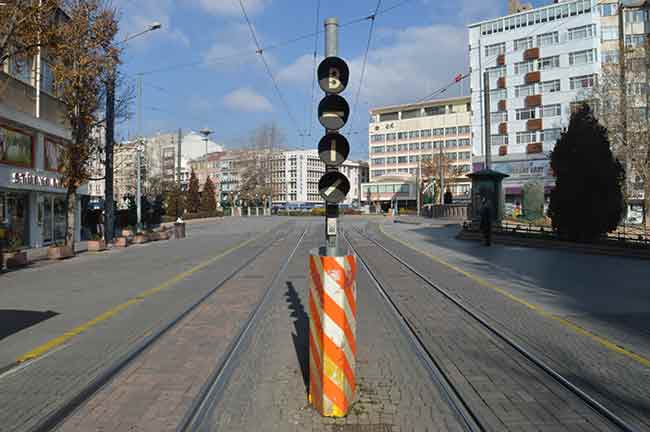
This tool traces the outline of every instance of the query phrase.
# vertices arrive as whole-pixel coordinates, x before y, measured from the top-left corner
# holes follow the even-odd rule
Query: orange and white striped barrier
[[[323,417],[341,417],[346,416],[355,394],[356,332],[356,260],[354,256],[344,256],[340,257],[311,255],[309,263],[310,267],[310,289],[309,300],[310,322],[309,401]]]

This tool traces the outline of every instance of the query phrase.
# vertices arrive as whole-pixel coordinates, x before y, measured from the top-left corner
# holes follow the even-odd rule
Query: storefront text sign
[[[60,179],[52,177],[37,175],[30,172],[13,172],[11,176],[11,183],[17,185],[28,185],[46,187],[60,189],[65,189]]]

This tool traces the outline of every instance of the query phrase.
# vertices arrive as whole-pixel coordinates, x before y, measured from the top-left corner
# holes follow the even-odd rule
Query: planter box
[[[145,234],[137,234],[133,239],[133,244],[143,244],[149,242],[149,237]]]
[[[499,156],[503,156],[507,155],[507,146],[500,146],[499,149]]]
[[[506,111],[507,109],[507,105],[506,100],[500,100],[498,103],[498,111]]]
[[[160,232],[155,232],[153,233],[149,236],[152,241],[154,241],[169,240],[170,236],[170,235],[169,231],[158,231]]]
[[[533,71],[535,72],[530,72],[525,75],[525,80],[526,84],[530,84],[540,82],[541,78],[541,73],[538,71]]]
[[[499,54],[497,57],[497,65],[502,66],[506,64],[506,61],[505,54]]]
[[[125,248],[128,247],[129,243],[129,239],[126,237],[117,237],[116,239],[115,237],[114,243],[115,247],[121,248]]]
[[[103,240],[91,240],[87,242],[88,250],[88,251],[93,252],[98,252],[106,250],[106,242]]]
[[[543,126],[542,119],[529,119],[527,122],[527,130],[530,131],[534,131],[543,129]]]
[[[541,95],[533,95],[531,96],[527,96],[525,99],[525,107],[528,108],[537,107],[542,105],[542,99]]]
[[[73,249],[68,246],[56,246],[48,248],[48,259],[53,260],[60,260],[72,257],[75,255]]]
[[[538,47],[534,47],[536,48],[530,48],[524,51],[523,56],[523,60],[526,61],[532,60],[539,59],[540,55],[540,51]]]
[[[497,81],[497,88],[501,89],[505,89],[506,87],[506,78],[504,77],[499,77]]]
[[[543,153],[543,147],[542,143],[531,143],[527,145],[526,150],[527,154]]]
[[[134,235],[133,231],[127,229],[123,229],[122,232],[122,236],[125,237],[129,237],[129,238],[134,236]]]
[[[499,124],[498,131],[499,135],[507,135],[508,133],[508,124],[505,122],[503,122]]]
[[[7,252],[3,254],[5,264],[6,264],[7,268],[12,269],[20,268],[25,266],[29,263],[27,253],[22,251],[17,252]]]

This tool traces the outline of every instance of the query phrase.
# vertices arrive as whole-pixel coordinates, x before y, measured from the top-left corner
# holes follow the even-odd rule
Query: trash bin
[[[176,222],[174,225],[176,239],[186,238],[185,222]]]

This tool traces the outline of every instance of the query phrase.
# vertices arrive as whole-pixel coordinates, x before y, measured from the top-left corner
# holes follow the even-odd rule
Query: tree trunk
[[[70,247],[74,250],[75,243],[76,209],[76,204],[77,192],[75,187],[69,186],[67,192],[67,201],[66,224],[66,233],[65,244]]]
[[[646,179],[644,183],[644,202],[643,211],[644,225],[646,229],[650,229],[650,179]]]

